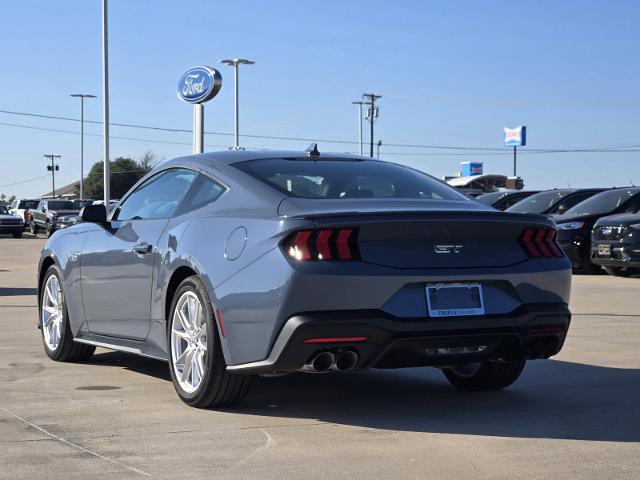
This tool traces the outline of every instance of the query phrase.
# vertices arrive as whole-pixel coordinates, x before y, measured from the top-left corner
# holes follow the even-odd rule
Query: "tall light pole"
[[[94,95],[86,94],[71,94],[70,97],[80,98],[81,108],[81,131],[80,154],[80,199],[83,200],[84,198],[84,191],[83,187],[84,179],[84,173],[83,169],[84,161],[84,98],[98,98]]]
[[[104,183],[104,203],[108,213],[109,210],[110,192],[110,173],[109,150],[109,86],[108,63],[108,0],[102,0],[102,30],[103,78],[103,126],[104,148],[103,154],[104,158],[103,183]]]
[[[234,149],[240,149],[239,138],[239,74],[238,76],[239,65],[251,65],[256,62],[250,60],[244,59],[235,59],[230,59],[220,60],[219,63],[231,66],[233,66],[235,71],[235,88],[234,92],[235,102],[235,142]]]
[[[355,101],[351,104],[358,105],[358,109],[359,115],[358,119],[359,137],[359,155],[363,156],[363,136],[362,119],[363,115],[362,114],[362,110],[364,102],[360,101]]]

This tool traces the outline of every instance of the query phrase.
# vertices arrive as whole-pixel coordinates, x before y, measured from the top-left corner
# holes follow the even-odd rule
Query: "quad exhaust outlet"
[[[316,353],[305,363],[301,369],[301,371],[316,373],[322,373],[332,371],[347,371],[353,369],[356,365],[359,359],[358,355],[354,350],[332,351],[327,351],[329,350]]]

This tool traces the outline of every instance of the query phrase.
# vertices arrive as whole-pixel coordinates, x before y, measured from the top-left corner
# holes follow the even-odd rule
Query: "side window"
[[[564,213],[565,211],[590,197],[592,195],[589,193],[584,193],[582,194],[570,195],[570,197],[563,200],[555,207],[551,213]]]
[[[167,218],[172,216],[183,196],[198,175],[195,171],[185,169],[171,169],[159,173],[148,179],[124,200],[115,216],[117,220],[133,220]]]
[[[640,211],[640,194],[636,194],[629,202],[625,208],[625,212],[635,213],[639,211]]]
[[[195,210],[213,202],[225,191],[224,187],[207,176],[202,174],[200,174],[187,194],[181,204],[175,215],[180,215]]]
[[[46,203],[45,201],[41,201],[38,205],[37,210],[41,212],[45,211],[46,207]]]

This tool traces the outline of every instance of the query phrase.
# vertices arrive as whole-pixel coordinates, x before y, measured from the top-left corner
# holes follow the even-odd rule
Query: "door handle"
[[[151,253],[153,249],[153,246],[148,243],[144,242],[134,246],[133,249],[134,252],[139,255],[145,255]]]

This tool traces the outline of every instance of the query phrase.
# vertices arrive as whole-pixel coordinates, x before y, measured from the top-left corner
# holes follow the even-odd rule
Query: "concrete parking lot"
[[[369,479],[374,478],[439,479],[640,478],[640,278],[617,278],[605,276],[574,276],[573,324],[563,352],[551,360],[529,362],[519,382],[504,391],[469,394],[452,388],[437,369],[423,368],[338,375],[299,375],[257,380],[243,405],[228,411],[198,410],[185,406],[176,396],[164,363],[99,349],[91,361],[84,364],[53,363],[44,354],[36,321],[35,273],[38,254],[45,240],[27,235],[23,239],[0,238],[0,479],[152,478]]]

